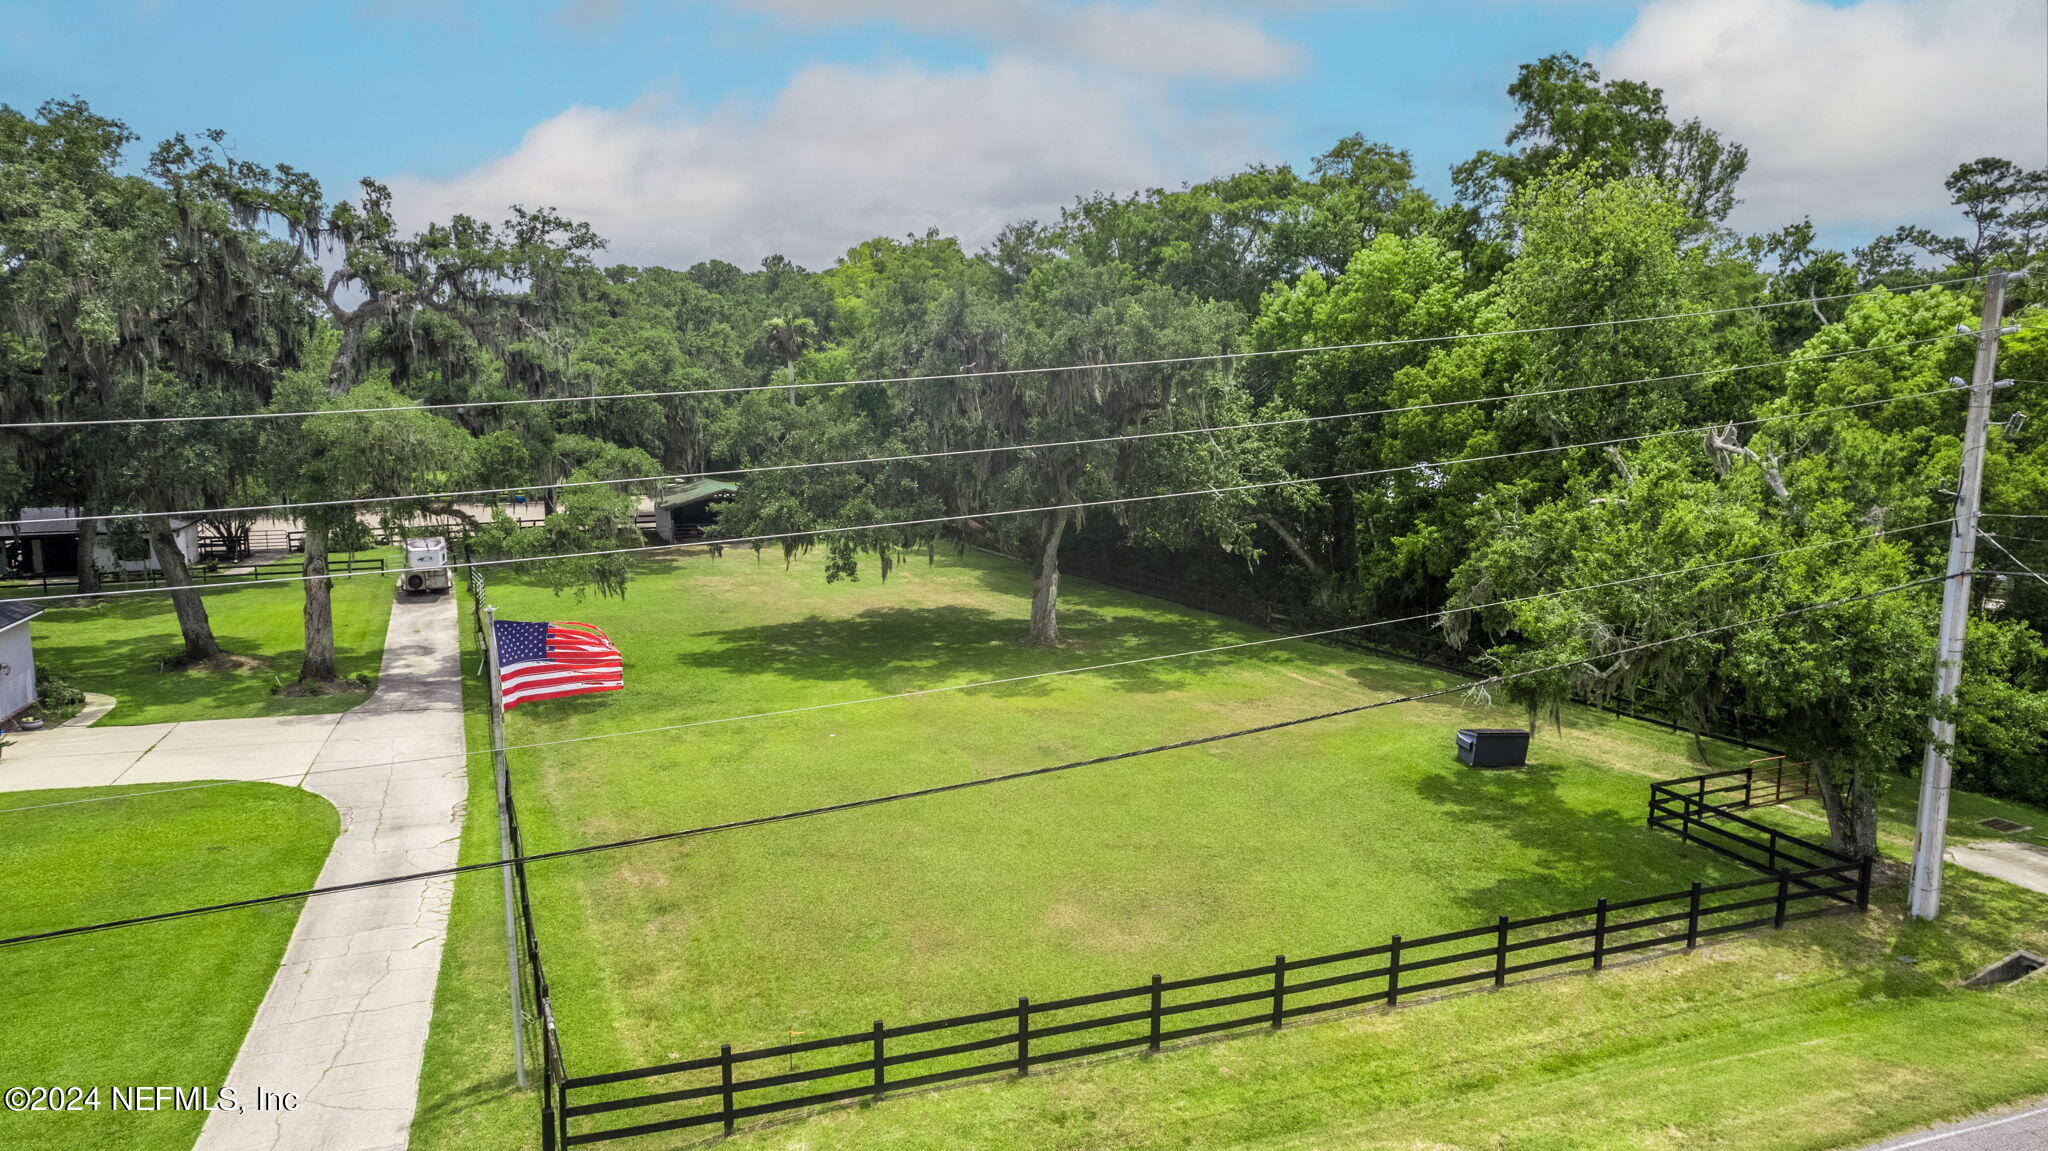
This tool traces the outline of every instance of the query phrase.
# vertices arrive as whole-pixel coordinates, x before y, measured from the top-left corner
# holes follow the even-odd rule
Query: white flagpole
[[[495,626],[495,609],[486,602],[483,607],[490,728],[501,843],[500,859],[511,858],[512,852],[508,806],[509,776],[505,746],[502,689]],[[513,1042],[518,1087],[527,1087],[524,1047],[522,1009],[515,912],[514,880],[511,867],[499,867],[502,883]]]

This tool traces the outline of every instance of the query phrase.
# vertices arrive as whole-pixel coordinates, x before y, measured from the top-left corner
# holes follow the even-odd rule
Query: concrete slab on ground
[[[2048,894],[2048,848],[2011,840],[1985,841],[1951,847],[1945,854],[1950,861],[1969,870],[2001,879],[2032,891]]]

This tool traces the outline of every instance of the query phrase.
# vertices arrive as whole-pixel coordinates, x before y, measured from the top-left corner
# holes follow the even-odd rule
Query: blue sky
[[[979,242],[1008,218],[1049,214],[1076,194],[1198,179],[1256,160],[1300,162],[1351,130],[1410,149],[1431,189],[1446,192],[1448,166],[1499,139],[1513,117],[1504,90],[1518,63],[1565,50],[1665,87],[1676,113],[1699,116],[1753,148],[1757,161],[1737,223],[1768,227],[1809,211],[1829,234],[1848,240],[1908,219],[1943,223],[1940,179],[1954,164],[1989,150],[2042,164],[2042,6],[2022,0],[1662,0],[1657,3],[1121,0],[505,0],[356,0],[311,4],[170,0],[49,4],[0,2],[0,101],[21,107],[76,92],[152,140],[174,131],[225,127],[244,155],[306,167],[338,194],[359,174],[390,180],[417,218],[463,209],[497,215],[508,202],[550,203],[598,223],[621,260],[679,262],[716,254],[748,264],[775,249],[816,265],[868,235],[940,227]]]

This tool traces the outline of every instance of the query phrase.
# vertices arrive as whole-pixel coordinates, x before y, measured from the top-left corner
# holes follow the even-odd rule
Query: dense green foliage
[[[1503,145],[1456,167],[1456,202],[1431,197],[1398,147],[1348,135],[1304,168],[1264,164],[1181,188],[1083,195],[1053,220],[1015,222],[977,253],[938,233],[863,240],[821,272],[773,256],[752,272],[712,259],[684,270],[598,265],[599,237],[548,210],[519,210],[497,225],[460,216],[407,233],[378,183],[332,204],[303,172],[231,158],[216,135],[164,143],[139,175],[120,167],[127,130],[77,102],[0,113],[2,414],[26,419],[648,394],[643,398],[276,422],[269,438],[232,421],[9,437],[0,477],[7,500],[132,510],[472,487],[522,486],[548,513],[538,529],[499,521],[477,541],[488,554],[529,559],[636,543],[631,514],[656,477],[749,472],[714,533],[784,553],[826,546],[825,580],[887,577],[905,554],[975,544],[1020,554],[1035,570],[1030,642],[1057,646],[1061,550],[1234,584],[1277,606],[1352,617],[1407,615],[1797,547],[1789,557],[1444,618],[1441,643],[1509,671],[1591,660],[1507,686],[1539,710],[1569,692],[1633,700],[1708,727],[1738,710],[1839,785],[1836,834],[1863,850],[1884,782],[1914,766],[1925,720],[1933,585],[1758,624],[1802,605],[1877,592],[1937,572],[1947,497],[1956,469],[1961,405],[1941,391],[1966,369],[1980,283],[1885,291],[2031,263],[2043,235],[2048,175],[1984,157],[1948,177],[1967,234],[1901,229],[1851,253],[1821,249],[1807,220],[1754,236],[1728,229],[1747,154],[1646,86],[1561,54],[1524,66],[1508,90],[1519,117]],[[1981,636],[1961,702],[1965,782],[2048,799],[2048,594],[2025,576],[1982,579]],[[1992,513],[2030,513],[2048,492],[2048,447],[1996,430],[1986,502]],[[543,562],[556,590],[626,594],[629,565],[603,556]],[[2048,332],[2021,283],[2008,374],[2048,377]],[[307,584],[305,680],[329,680],[323,585]],[[2002,571],[2048,562],[2022,521],[1993,521]],[[197,595],[177,596],[189,658],[217,650]],[[350,517],[304,508],[312,558]],[[376,515],[473,515],[463,507],[413,499]],[[2000,394],[2000,421],[2028,402],[2025,385]]]

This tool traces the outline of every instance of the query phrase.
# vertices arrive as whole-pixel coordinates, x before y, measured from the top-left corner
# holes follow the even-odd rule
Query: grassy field
[[[181,1151],[190,1147],[205,1117],[196,1112],[111,1113],[112,1085],[220,1086],[282,956],[300,905],[282,904],[0,949],[0,1086],[98,1085],[102,1111],[33,1114],[0,1112],[0,1145],[16,1151],[119,1147],[127,1151]],[[312,886],[338,830],[338,815],[326,800],[299,789],[252,782],[0,816],[0,937]],[[2,807],[125,793],[134,787],[8,793]]]
[[[1698,771],[1682,737],[1576,709],[1562,734],[1545,731],[1525,772],[1473,773],[1450,757],[1451,729],[1518,718],[1451,699],[969,792],[534,868],[540,923],[571,1068],[585,1073],[865,1027],[872,1018],[906,1021],[1139,982],[1154,971],[1185,975],[1446,929],[1740,874],[1712,856],[1643,830],[1646,781]],[[1315,711],[1449,682],[1430,670],[1297,643],[1239,653],[512,754],[530,847],[540,849],[728,819],[1035,766]],[[605,626],[627,655],[627,691],[527,706],[510,717],[513,744],[758,712],[1200,647],[1258,635],[1231,622],[1071,580],[1065,602],[1072,646],[1054,653],[1020,648],[1027,585],[1021,569],[979,556],[899,567],[888,583],[824,584],[812,559],[790,570],[746,555],[644,563],[625,600],[575,602],[499,577],[492,592],[503,619],[581,619]],[[504,1148],[533,1144],[531,1102],[510,1097],[495,884],[462,882],[414,1135],[420,1148]],[[1007,1136],[894,1125],[884,1109],[869,1127],[844,1117],[816,1121],[852,1146],[1023,1145],[1042,1115]],[[1792,942],[1716,950],[1721,954],[1804,955],[1816,1009],[1843,981],[1830,949]],[[1160,1147],[1200,1141],[1199,1124],[1170,1137],[1176,1094],[1155,1095]],[[470,820],[463,856],[482,859],[497,846],[488,820]],[[1107,1123],[1073,1145],[1123,1146],[1120,1123]],[[1290,1059],[1341,1059],[1309,1037]],[[1625,995],[1602,1001],[1618,1021],[1641,1006]],[[492,802],[480,775],[472,810]]]
[[[119,703],[101,725],[127,725],[183,720],[331,713],[347,710],[367,698],[367,692],[294,697],[277,690],[295,680],[303,653],[303,591],[297,582],[207,592],[204,598],[218,639],[226,653],[250,658],[234,668],[159,670],[181,650],[178,629],[169,599],[162,594],[117,596],[90,606],[53,608],[31,622],[39,669],[57,674],[81,689],[113,695]],[[333,595],[338,667],[344,677],[364,676],[371,685],[380,665],[393,592],[392,576],[373,573],[336,580]],[[363,557],[396,555],[390,550],[362,553]]]
[[[1938,929],[1904,927],[1896,910],[1904,891],[1890,886],[1869,918],[1812,922],[1787,931],[1582,975],[1168,1052],[883,1102],[742,1133],[732,1144],[767,1151],[1018,1149],[1049,1146],[1082,1151],[1230,1148],[1317,1151],[1513,1148],[1517,1151],[1826,1151],[2048,1091],[2048,983],[2033,981],[1993,991],[1960,991],[1954,982],[2014,944],[2048,945],[2048,901],[1966,873],[1955,873],[1949,916]]]

